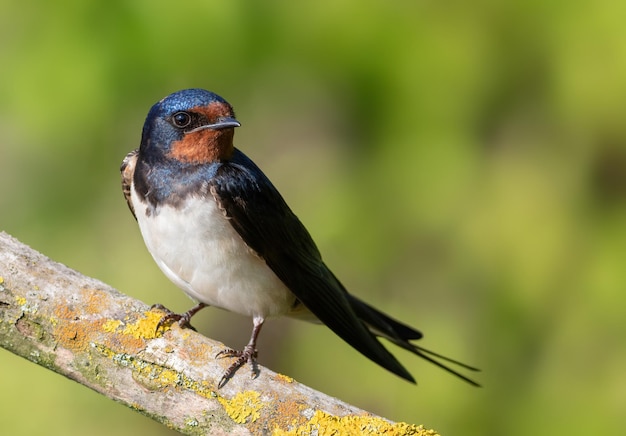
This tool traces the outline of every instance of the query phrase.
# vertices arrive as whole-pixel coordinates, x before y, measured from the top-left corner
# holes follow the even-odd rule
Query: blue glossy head
[[[241,124],[236,120],[232,106],[225,100],[217,94],[201,89],[187,89],[171,94],[151,107],[144,124],[140,152],[146,159],[153,158],[159,159],[164,158],[179,160],[183,162],[204,163],[227,158],[232,154],[234,128]]]

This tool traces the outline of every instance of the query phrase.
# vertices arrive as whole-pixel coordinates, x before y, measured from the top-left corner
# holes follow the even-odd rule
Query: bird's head
[[[148,114],[143,128],[140,152],[145,158],[166,159],[173,159],[183,163],[200,164],[226,160],[230,158],[234,150],[233,142],[234,128],[241,125],[236,119],[232,106],[221,97],[211,92],[201,89],[188,89],[173,93],[161,100],[152,107]]]

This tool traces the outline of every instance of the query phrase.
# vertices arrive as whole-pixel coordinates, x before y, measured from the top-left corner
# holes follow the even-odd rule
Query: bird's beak
[[[241,125],[235,118],[231,117],[223,117],[218,119],[218,122],[211,124],[203,125],[196,128],[187,133],[192,133],[198,131],[208,129],[217,130],[229,128],[233,128],[241,126]]]

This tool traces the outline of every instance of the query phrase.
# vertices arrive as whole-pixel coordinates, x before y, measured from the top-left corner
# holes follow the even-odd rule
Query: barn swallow
[[[382,337],[478,387],[476,382],[452,368],[452,364],[474,371],[478,369],[410,343],[423,337],[421,332],[390,317],[350,294],[324,262],[311,236],[271,182],[255,163],[233,145],[234,129],[240,125],[230,104],[220,96],[202,89],[186,89],[167,96],[150,109],[143,128],[140,147],[127,155],[121,166],[123,192],[129,207],[136,219],[148,250],[164,274],[198,304],[183,315],[168,313],[160,324],[176,321],[187,327],[192,316],[204,307],[213,306],[251,317],[254,324],[249,342],[241,351],[226,348],[219,356],[236,357],[219,382],[221,388],[246,361],[256,374],[257,338],[265,320],[271,317],[286,316],[324,324],[363,355],[395,374],[413,383],[415,379],[383,345],[377,338]]]

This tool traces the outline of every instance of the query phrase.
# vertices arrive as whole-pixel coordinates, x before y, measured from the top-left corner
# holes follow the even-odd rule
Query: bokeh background
[[[236,144],[264,169],[314,236],[329,265],[353,293],[425,331],[423,345],[483,368],[477,379],[485,386],[477,390],[399,349],[393,351],[420,382],[416,388],[367,361],[324,328],[287,320],[270,321],[260,338],[260,362],[324,392],[394,420],[421,423],[446,435],[624,434],[626,427],[626,30],[626,3],[611,1],[496,2],[339,0],[310,2],[112,1],[5,2],[0,2],[0,228],[49,256],[149,303],[159,302],[181,312],[192,303],[160,274],[148,254],[120,192],[118,166],[126,152],[138,146],[142,124],[152,103],[181,88],[202,87],[215,91],[232,103],[243,125],[236,133]],[[166,435],[172,431],[80,386],[0,349],[0,417],[2,434],[127,435]],[[251,320],[208,308],[194,322],[201,332],[237,347],[246,343]]]

